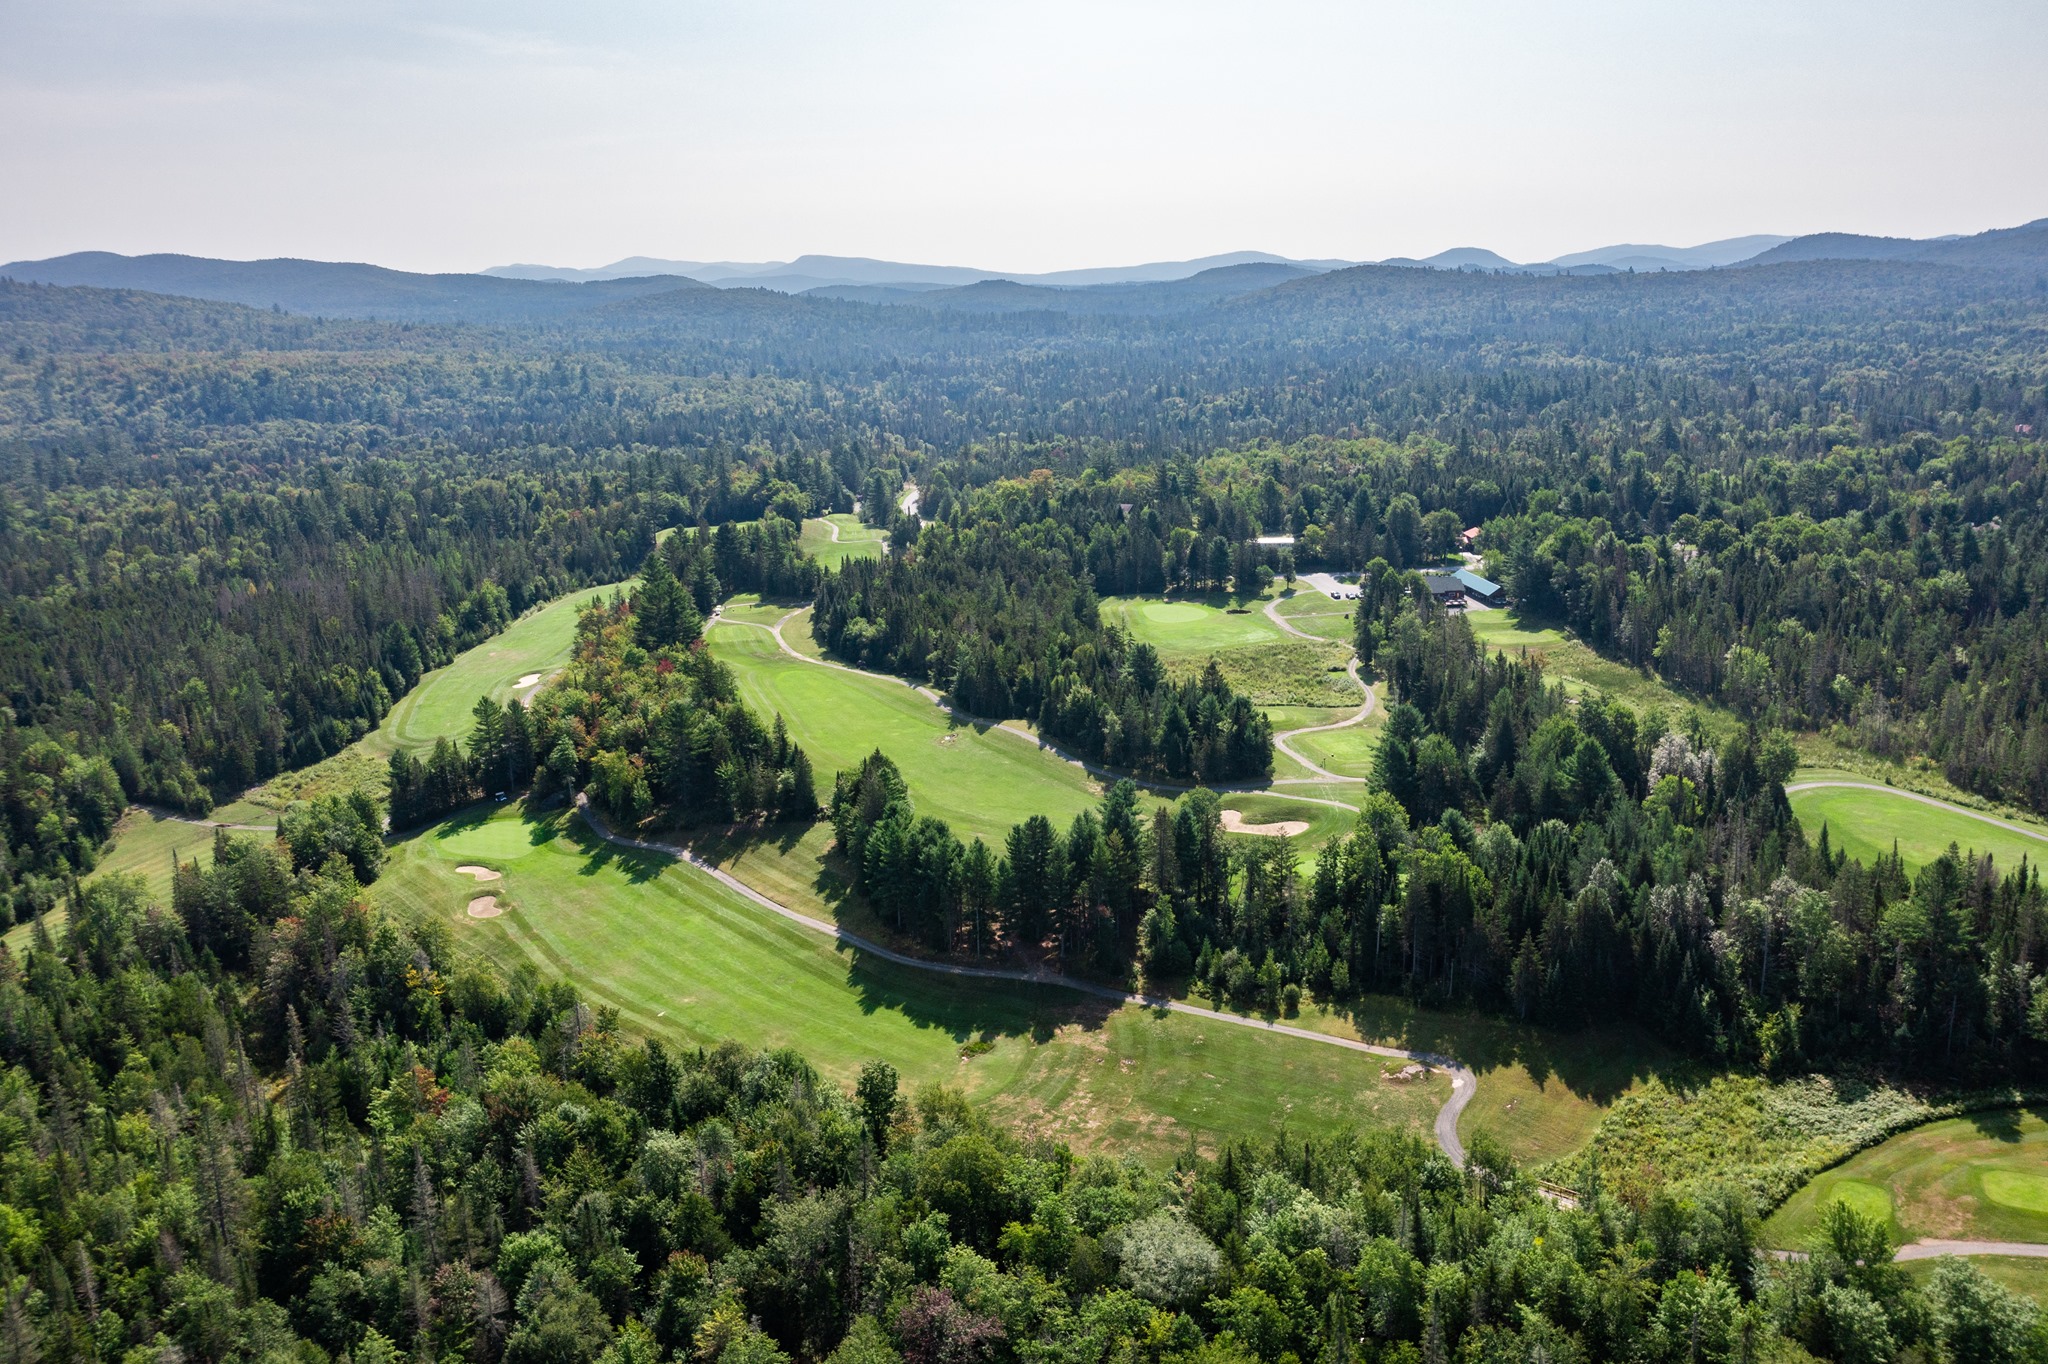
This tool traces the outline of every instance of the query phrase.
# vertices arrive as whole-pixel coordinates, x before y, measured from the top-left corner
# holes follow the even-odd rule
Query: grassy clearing
[[[1103,598],[1100,607],[1103,619],[1156,648],[1172,673],[1181,674],[1201,670],[1213,659],[1227,682],[1262,706],[1329,707],[1356,706],[1357,689],[1343,670],[1350,653],[1348,643],[1321,644],[1286,635],[1264,616],[1262,605],[1234,608],[1226,597],[1161,599],[1126,597]]]
[[[131,808],[116,827],[114,842],[86,881],[90,882],[114,874],[141,875],[152,897],[160,903],[169,904],[174,868],[180,862],[199,861],[202,866],[211,866],[214,830]],[[232,834],[236,837],[255,837],[250,834]]]
[[[212,865],[213,830],[131,807],[117,824],[112,840],[94,870],[84,878],[86,885],[116,874],[141,876],[151,901],[169,906],[176,863],[198,861],[203,867]],[[10,928],[0,940],[17,956],[30,943],[33,925],[25,922]],[[69,915],[62,903],[45,916],[45,926],[53,937],[61,936]]]
[[[1803,1249],[1817,1237],[1822,1209],[1840,1200],[1884,1222],[1901,1242],[1930,1238],[2048,1242],[2048,1125],[2042,1110],[2002,1109],[1932,1123],[1898,1135],[1817,1176],[1785,1202],[1762,1228],[1766,1245]]]
[[[1604,657],[1562,630],[1506,610],[1468,611],[1465,617],[1482,647],[1490,654],[1497,651],[1517,655],[1524,651],[1531,657],[1541,660],[1549,677],[1575,693],[1591,691],[1626,703],[1641,712],[1659,708],[1673,719],[1695,710],[1715,739],[1726,739],[1739,728],[1739,720],[1730,711],[1681,693],[1653,675]]]
[[[461,949],[511,968],[524,963],[573,980],[595,1002],[615,1005],[631,1030],[686,1045],[733,1037],[751,1046],[796,1046],[831,1076],[845,1082],[870,1058],[888,1058],[912,1084],[943,1079],[1006,1120],[1079,1146],[1168,1158],[1192,1137],[1207,1148],[1230,1136],[1333,1132],[1357,1123],[1388,1122],[1424,1132],[1448,1091],[1441,1081],[1411,1087],[1382,1084],[1378,1065],[1356,1054],[1187,1017],[1096,1002],[1050,986],[951,980],[871,960],[779,919],[696,871],[663,856],[617,850],[561,816],[530,820],[517,807],[496,807],[426,832],[395,846],[390,866],[368,895],[397,911],[450,922]],[[469,919],[464,909],[478,888],[452,868],[475,860],[505,873],[491,888],[507,912],[489,921]]]
[[[2036,865],[2048,859],[2048,826],[2028,822],[2041,836],[2030,837],[1964,814],[1931,806],[1891,790],[1827,787],[1793,793],[1789,799],[1809,839],[1817,839],[1825,824],[1832,847],[1871,865],[1896,847],[1908,870],[1917,870],[1940,856],[1952,843],[1967,853],[1990,854],[1999,868],[2012,869],[2024,859]],[[1828,778],[1802,771],[1793,782]]]
[[[1284,638],[1252,650],[1242,650],[1214,655],[1220,673],[1233,688],[1260,705],[1356,709],[1362,697],[1343,666],[1349,657],[1348,646],[1315,644],[1305,640]],[[1169,665],[1169,672],[1182,672],[1207,666],[1206,657],[1199,664]]]
[[[1532,1166],[1555,1162],[1581,1151],[1616,1103],[1647,1085],[1691,1074],[1691,1064],[1643,1030],[1627,1026],[1564,1031],[1541,1028],[1492,1015],[1422,1009],[1396,996],[1367,996],[1341,1005],[1307,1004],[1293,1023],[1309,1029],[1405,1049],[1455,1056],[1479,1078],[1476,1094],[1460,1118],[1460,1132],[1468,1137],[1482,1130],[1501,1140],[1518,1159]]]
[[[819,518],[807,518],[802,525],[799,547],[826,568],[834,569],[849,558],[876,557],[882,553],[887,537],[886,532],[863,524],[857,517],[849,514],[834,514]],[[838,540],[833,539],[833,527],[838,531]]]
[[[1603,1186],[1624,1196],[1645,1195],[1660,1183],[1686,1185],[1723,1180],[1748,1190],[1760,1211],[1776,1208],[1821,1172],[1905,1130],[1943,1118],[2026,1103],[2036,1096],[2019,1089],[1954,1092],[1929,1096],[1845,1077],[1816,1076],[1775,1084],[1753,1076],[1724,1075],[1689,1084],[1681,1070],[1669,1080],[1652,1080],[1617,1102],[1583,1154],[1555,1170],[1567,1183],[1584,1183],[1596,1165]]]

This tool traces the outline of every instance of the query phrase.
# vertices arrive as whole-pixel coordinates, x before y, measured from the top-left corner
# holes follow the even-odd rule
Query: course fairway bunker
[[[1261,836],[1282,837],[1293,837],[1305,833],[1311,826],[1307,820],[1285,820],[1263,823],[1247,823],[1243,813],[1234,809],[1226,809],[1221,812],[1221,823],[1227,832]]]
[[[486,867],[472,864],[466,864],[455,867],[455,871],[459,874],[469,876],[479,883],[494,882],[502,879],[502,873]]]
[[[503,912],[495,896],[481,896],[471,900],[467,907],[467,916],[477,919],[488,919],[498,917]]]

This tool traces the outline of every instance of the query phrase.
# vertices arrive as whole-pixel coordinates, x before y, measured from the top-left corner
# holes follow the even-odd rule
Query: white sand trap
[[[504,911],[498,906],[496,896],[483,896],[472,899],[467,908],[468,917],[479,919],[486,919],[498,916]]]
[[[1250,835],[1284,837],[1292,837],[1306,832],[1310,827],[1308,821],[1290,820],[1260,824],[1245,823],[1242,812],[1226,808],[1221,813],[1221,823],[1226,831]]]
[[[478,883],[494,882],[502,879],[502,873],[483,866],[473,865],[462,865],[455,868],[456,873],[472,876]]]
[[[536,687],[542,679],[542,674],[536,672],[522,675],[513,684],[514,690],[523,691]]]

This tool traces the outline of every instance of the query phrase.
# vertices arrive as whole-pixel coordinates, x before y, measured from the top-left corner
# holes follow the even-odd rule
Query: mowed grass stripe
[[[2035,866],[2048,861],[2048,827],[2041,828],[2042,838],[2033,838],[1957,811],[1936,807],[1895,791],[1862,787],[1819,787],[1791,793],[1788,798],[1809,840],[1816,840],[1825,824],[1832,848],[1870,865],[1891,853],[1895,842],[1908,871],[1915,871],[1940,857],[1953,842],[1961,851],[1992,855],[1999,870],[2014,871],[2023,859]],[[1791,782],[1796,786],[1805,777],[1802,773]]]
[[[569,594],[519,618],[496,636],[461,654],[452,664],[428,674],[391,710],[384,727],[392,740],[407,747],[431,745],[437,737],[465,738],[471,726],[470,712],[479,696],[487,694],[502,704],[518,690],[513,683],[530,673],[548,673],[566,661],[573,643],[577,614],[590,602],[628,588],[597,587]]]

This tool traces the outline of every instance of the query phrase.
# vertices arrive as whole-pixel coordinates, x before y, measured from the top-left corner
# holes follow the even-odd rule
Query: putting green
[[[1980,1183],[1985,1195],[2001,1206],[2029,1213],[2048,1214],[2048,1174],[1991,1168],[1982,1172]]]
[[[1889,1226],[1893,1218],[1892,1194],[1884,1187],[1863,1179],[1843,1178],[1833,1182],[1825,1199],[1826,1203],[1843,1203],[1863,1216]]]
[[[1122,597],[1102,599],[1099,609],[1104,622],[1124,629],[1133,639],[1150,644],[1168,661],[1199,662],[1209,654],[1259,648],[1280,643],[1286,638],[1257,608],[1229,608],[1220,596],[1211,602]]]
[[[446,857],[456,860],[475,859],[493,861],[517,860],[531,854],[537,846],[535,839],[538,827],[503,819],[487,819],[482,821],[460,820],[439,826],[432,832],[431,841],[436,851]]]

